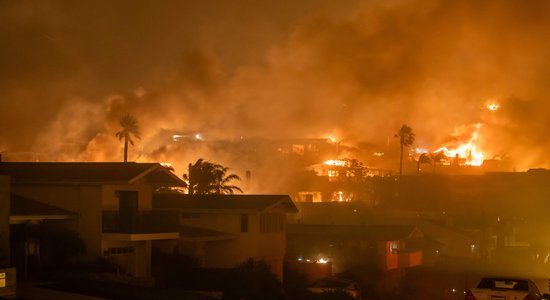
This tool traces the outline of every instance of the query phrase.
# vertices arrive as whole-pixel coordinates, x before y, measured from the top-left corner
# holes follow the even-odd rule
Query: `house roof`
[[[153,207],[161,209],[179,209],[191,212],[203,212],[207,213],[222,212],[234,213],[255,212],[260,212],[274,208],[279,208],[288,213],[294,213],[299,212],[289,195],[247,195],[243,194],[235,195],[194,195],[175,193],[160,193],[153,195]]]
[[[77,216],[77,213],[54,206],[43,203],[29,198],[14,194],[11,194],[10,201],[10,215],[73,215]]]
[[[40,202],[29,198],[14,194],[10,194],[10,223],[15,224],[28,221],[33,221],[51,219],[59,220],[76,218],[78,214],[74,212]]]
[[[338,225],[316,224],[287,224],[287,235],[312,236],[320,236],[333,238],[354,239],[364,239],[382,241],[393,241],[402,239],[422,237],[423,235],[421,231],[414,225],[377,225],[373,226],[369,225]]]
[[[206,241],[225,240],[232,239],[236,238],[236,235],[209,229],[191,226],[181,225],[179,230],[181,239],[189,241]]]
[[[157,163],[139,163],[131,162],[127,163],[115,162],[2,162],[0,165],[0,175],[5,175],[10,176],[13,183],[87,183],[94,184],[106,182],[132,183],[142,178],[145,178],[154,184],[159,184],[177,186],[183,186],[184,182],[174,174],[164,167]]]

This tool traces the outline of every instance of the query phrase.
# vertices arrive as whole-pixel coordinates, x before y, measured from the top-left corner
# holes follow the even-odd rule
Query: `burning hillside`
[[[302,1],[289,5],[275,1],[224,3],[186,0],[161,2],[137,1],[130,7],[117,2],[92,5],[79,2],[5,2],[0,5],[0,37],[6,46],[0,50],[0,88],[3,92],[1,117],[0,150],[6,160],[21,153],[38,153],[50,160],[118,161],[122,159],[121,145],[114,135],[118,128],[118,120],[128,112],[137,117],[143,136],[130,151],[130,160],[171,162],[180,175],[187,164],[202,156],[245,172],[258,161],[265,172],[259,172],[275,184],[280,179],[266,171],[280,166],[250,150],[233,155],[219,144],[207,141],[325,137],[327,132],[338,134],[337,153],[346,145],[379,144],[378,157],[396,162],[394,132],[401,124],[409,124],[415,131],[418,145],[429,145],[430,152],[442,153],[450,160],[457,158],[464,164],[474,166],[498,154],[515,157],[517,170],[550,166],[550,142],[544,139],[550,127],[547,116],[548,107],[547,76],[550,65],[546,59],[550,45],[543,38],[550,30],[550,2],[539,0],[523,3],[507,0],[498,3],[473,1],[350,1]],[[200,132],[202,136],[191,148],[160,137],[166,132]],[[498,103],[487,103],[487,99],[499,99]]]

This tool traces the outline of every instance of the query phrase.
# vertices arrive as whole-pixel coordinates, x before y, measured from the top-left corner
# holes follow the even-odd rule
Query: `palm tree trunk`
[[[400,146],[400,163],[399,174],[399,178],[401,178],[402,174],[403,157],[403,143],[401,143]]]
[[[124,162],[127,162],[128,145],[128,139],[129,138],[125,137],[124,144]]]
[[[196,175],[192,174],[192,171],[193,166],[190,162],[190,164],[188,164],[188,194],[194,194],[194,176]]]

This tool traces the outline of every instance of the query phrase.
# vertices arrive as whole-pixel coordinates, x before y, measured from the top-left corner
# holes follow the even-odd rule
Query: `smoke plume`
[[[511,156],[519,169],[549,166],[550,143],[544,138],[549,129],[547,85],[550,73],[549,44],[546,38],[550,32],[550,2],[541,0],[485,2],[472,0],[462,1],[302,1],[289,5],[273,1],[134,1],[131,6],[123,2],[71,1],[2,1],[0,5],[0,87],[2,94],[0,149],[7,158],[102,161],[120,161],[122,156],[121,143],[115,139],[119,118],[129,112],[139,120],[143,138],[131,149],[130,158],[140,161],[172,161],[179,175],[190,162],[201,156],[233,167],[243,173],[248,163],[220,149],[200,147],[185,149],[170,142],[170,132],[201,132],[205,139],[238,139],[242,137],[322,137],[336,133],[338,140],[350,145],[364,143],[385,144],[402,124],[409,124],[416,133],[418,146],[434,151],[449,140],[456,128],[482,123],[479,140],[486,157]],[[500,104],[499,111],[487,111],[486,106],[491,100]]]

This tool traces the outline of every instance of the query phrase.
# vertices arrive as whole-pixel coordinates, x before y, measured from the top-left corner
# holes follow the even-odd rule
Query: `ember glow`
[[[329,261],[328,260],[324,258],[320,258],[317,262],[321,264],[325,264]]]
[[[499,105],[495,103],[491,103],[487,105],[487,109],[491,111],[495,111],[499,109]]]
[[[172,168],[172,164],[169,162],[160,162],[160,164],[164,167],[168,168]]]

